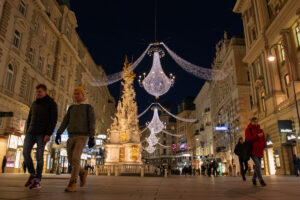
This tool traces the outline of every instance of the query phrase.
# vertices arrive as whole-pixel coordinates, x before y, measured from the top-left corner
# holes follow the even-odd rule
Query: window
[[[12,65],[10,64],[9,63],[6,75],[5,86],[6,89],[12,91],[13,87],[13,80],[14,70]]]
[[[252,37],[253,41],[257,39],[255,28],[252,28],[251,33],[252,33]]]
[[[250,107],[252,110],[253,104],[253,98],[250,94]]]
[[[51,76],[51,68],[50,64],[48,64],[46,70],[46,76],[49,77]]]
[[[288,74],[287,73],[284,77],[284,79],[286,91],[288,97],[289,99],[288,86],[290,82],[290,78]]]
[[[34,61],[34,50],[35,49],[31,48],[29,50],[28,56],[30,63],[33,63]]]
[[[39,69],[37,70],[42,71],[43,65],[43,59],[40,55],[38,62],[38,66],[37,64],[38,68]]]
[[[250,73],[251,72],[247,71],[247,79],[249,83],[250,81]]]
[[[284,48],[282,44],[280,44],[280,48],[281,60],[282,62],[285,61],[285,52]]]
[[[31,85],[29,77],[28,77],[26,81],[26,83],[24,89],[24,98],[25,100],[29,100],[31,89]]]
[[[17,48],[19,48],[20,44],[21,36],[20,32],[17,30],[15,30],[14,34],[13,45]]]
[[[263,92],[261,92],[261,99],[262,107],[263,111],[266,111],[265,96],[265,93]]]
[[[61,75],[60,80],[60,86],[63,87],[64,87],[64,85],[65,79],[63,75]]]
[[[19,6],[19,10],[25,17],[26,11],[26,5],[23,0],[21,0]]]
[[[298,25],[295,29],[296,33],[297,43],[298,47],[300,47],[300,31]]]
[[[163,149],[163,155],[166,155],[166,149]]]

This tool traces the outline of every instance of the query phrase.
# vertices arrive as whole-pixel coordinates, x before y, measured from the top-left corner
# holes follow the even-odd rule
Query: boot
[[[252,179],[252,182],[255,187],[257,184],[256,179]]]
[[[86,184],[87,174],[88,176],[88,171],[86,170],[82,170],[80,174],[79,173],[80,179],[80,187],[82,187]]]
[[[266,183],[264,181],[260,181],[261,186],[264,187],[266,186]]]
[[[65,192],[75,192],[76,190],[76,181],[71,181],[71,179],[68,185],[65,189]]]

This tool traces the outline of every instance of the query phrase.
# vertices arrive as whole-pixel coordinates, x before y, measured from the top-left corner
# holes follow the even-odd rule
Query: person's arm
[[[88,114],[89,120],[89,137],[94,137],[95,135],[95,115],[94,110],[92,106],[89,106],[89,114],[88,112],[89,116]]]
[[[70,112],[71,106],[70,106],[66,114],[63,119],[63,121],[60,126],[57,132],[57,135],[61,135],[65,130],[67,127],[69,123],[70,116]]]
[[[57,109],[57,104],[53,101],[50,106],[50,116],[49,123],[46,133],[46,135],[50,136],[52,135],[56,125],[58,116]]]
[[[250,128],[247,128],[245,132],[245,140],[249,142],[252,142],[258,139],[259,138],[257,134],[250,130]]]

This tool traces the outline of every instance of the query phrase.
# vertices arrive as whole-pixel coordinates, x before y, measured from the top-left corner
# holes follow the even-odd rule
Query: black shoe
[[[266,183],[263,181],[261,181],[260,184],[263,188],[264,187],[266,186]]]
[[[242,176],[244,182],[245,180],[246,182],[246,177],[244,176]]]
[[[255,187],[257,184],[256,179],[252,179],[252,182]]]

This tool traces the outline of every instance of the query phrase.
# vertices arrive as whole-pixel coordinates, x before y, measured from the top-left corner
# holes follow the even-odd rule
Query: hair
[[[36,89],[44,89],[42,90],[47,91],[47,86],[43,84],[38,84],[36,87]]]
[[[254,122],[258,120],[258,118],[256,117],[252,117],[251,120],[251,122]]]

